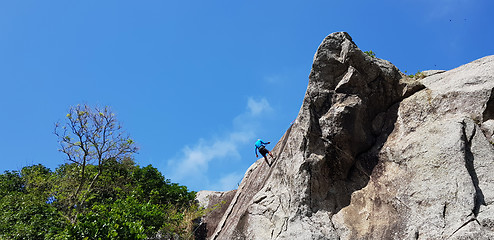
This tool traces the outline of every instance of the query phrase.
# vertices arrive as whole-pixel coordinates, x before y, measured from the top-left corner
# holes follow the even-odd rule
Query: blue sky
[[[151,164],[172,181],[188,186],[192,190],[227,190],[236,188],[247,168],[256,160],[253,145],[257,137],[276,143],[296,117],[302,103],[314,54],[322,39],[332,32],[347,31],[362,51],[372,50],[379,57],[390,61],[403,72],[414,73],[419,70],[440,69],[448,70],[482,57],[494,54],[494,2],[487,0],[315,1],[250,1],[240,0],[218,1],[167,1],[163,0],[129,1],[122,0],[94,1],[27,1],[0,1],[0,171],[19,170],[25,166],[40,163],[52,169],[65,162],[64,154],[58,152],[57,138],[53,133],[54,123],[63,119],[71,105],[84,104],[95,106],[110,106],[129,135],[138,143],[140,150],[135,159],[140,166]]]

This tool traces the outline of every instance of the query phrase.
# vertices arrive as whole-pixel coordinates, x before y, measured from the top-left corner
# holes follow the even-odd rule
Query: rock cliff
[[[210,239],[494,239],[494,136],[494,56],[489,56],[449,71],[430,71],[424,79],[413,79],[404,75],[390,62],[369,56],[361,51],[346,32],[337,32],[325,38],[316,52],[305,97],[296,120],[273,149],[276,159],[271,168],[261,158],[247,170],[243,180],[213,232],[208,234]]]

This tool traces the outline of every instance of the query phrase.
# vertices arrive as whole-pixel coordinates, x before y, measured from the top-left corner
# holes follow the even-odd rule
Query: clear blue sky
[[[362,51],[371,50],[379,57],[390,61],[403,72],[414,73],[419,70],[440,69],[448,70],[482,57],[494,54],[494,2],[489,0],[466,0],[322,1],[196,0],[172,1],[160,0],[132,1],[116,0],[94,1],[26,1],[0,1],[0,171],[19,170],[25,166],[40,163],[52,169],[65,162],[64,155],[58,152],[57,140],[53,132],[54,123],[64,118],[69,107],[81,103],[111,107],[127,132],[138,143],[140,150],[135,159],[140,166],[153,165],[172,181],[188,186],[191,190],[227,190],[236,188],[247,168],[256,160],[253,145],[257,137],[276,143],[296,117],[302,103],[314,54],[322,39],[332,32],[347,31]]]

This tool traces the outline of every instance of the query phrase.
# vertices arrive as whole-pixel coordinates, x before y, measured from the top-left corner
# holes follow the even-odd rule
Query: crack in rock
[[[477,218],[481,205],[486,205],[483,193],[479,185],[479,181],[474,165],[474,156],[471,149],[472,145],[472,141],[476,133],[477,129],[476,125],[471,121],[467,123],[464,119],[461,123],[462,125],[462,138],[463,144],[462,148],[464,155],[465,162],[465,166],[472,180],[475,189],[474,202],[474,206],[472,210],[472,214]]]
[[[475,218],[472,218],[470,219],[463,224],[451,234],[448,238],[450,238],[457,232],[467,225],[471,222],[475,221],[476,222],[480,225],[479,221]]]

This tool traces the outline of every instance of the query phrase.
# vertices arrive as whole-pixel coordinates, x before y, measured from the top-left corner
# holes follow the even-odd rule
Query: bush
[[[77,181],[77,164],[64,164],[53,172],[41,165],[26,167],[19,172],[6,172],[0,176],[0,239],[52,239],[61,240],[78,239],[82,240],[91,239],[143,239],[164,236],[187,238],[193,235],[192,221],[205,212],[194,204],[195,192],[188,191],[186,187],[170,182],[155,168],[150,165],[143,168],[135,165],[133,161],[118,162],[109,160],[107,168],[95,184],[94,189],[85,202],[83,208],[79,207],[78,212],[75,219],[68,217],[76,211],[74,206],[68,205],[66,199],[70,197],[71,191]],[[94,166],[87,166],[88,175],[95,174],[97,170]]]
[[[363,52],[372,58],[376,58],[376,54],[371,50],[367,51]]]
[[[408,75],[410,78],[417,79],[421,79],[425,78],[425,75],[419,70],[418,69],[417,73]]]

